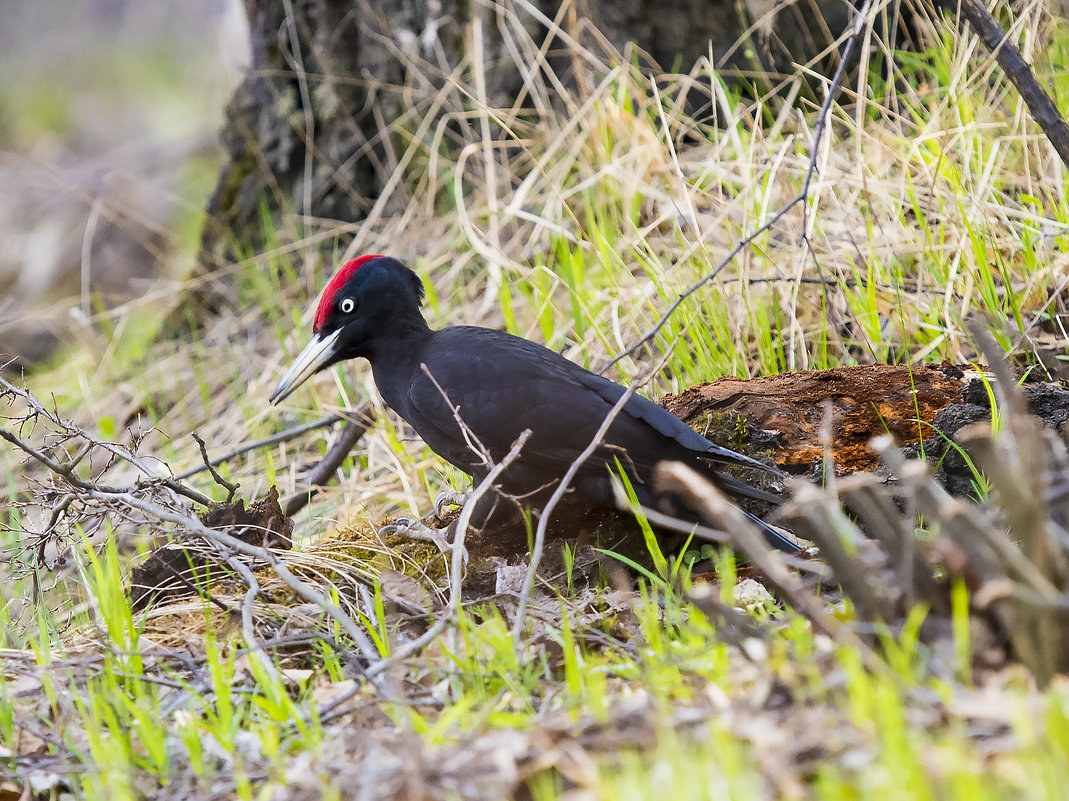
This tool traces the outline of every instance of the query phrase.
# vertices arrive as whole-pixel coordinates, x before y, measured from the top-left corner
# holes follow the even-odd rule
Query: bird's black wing
[[[495,461],[500,460],[525,428],[533,431],[521,455],[526,466],[546,469],[559,475],[591,440],[611,405],[579,380],[585,371],[557,354],[534,343],[493,330],[470,327],[454,327],[438,331],[421,356],[434,380],[421,370],[410,383],[404,408],[398,410],[434,450],[463,468],[476,458],[450,408],[454,407],[473,437],[488,450]]]
[[[696,432],[680,419],[659,405],[640,395],[633,394],[623,409],[624,415],[621,425],[633,430],[640,426],[647,426],[658,435],[675,443],[681,448],[705,459],[722,464],[759,469],[774,473],[778,471],[756,460],[715,444]],[[626,389],[604,377],[579,369],[578,379],[591,391],[600,396],[606,405],[606,413],[619,399]],[[662,453],[655,461],[670,457]],[[635,422],[628,427],[628,418]]]
[[[586,370],[545,347],[495,330],[456,326],[438,332],[423,357],[441,390],[421,372],[409,388],[408,401],[415,418],[410,421],[432,448],[458,465],[472,455],[465,443],[457,454],[460,430],[442,392],[494,458],[499,460],[526,427],[534,431],[524,450],[524,460],[543,464],[548,468],[565,468],[589,443],[626,388]],[[634,393],[614,421],[606,438],[607,445],[628,449],[628,458],[641,470],[652,470],[653,465],[666,459],[690,460],[696,456],[719,463],[775,471],[755,460],[709,442],[671,413],[644,397]],[[436,442],[451,451],[440,450]]]
[[[469,439],[479,441],[496,463],[502,459],[525,428],[533,431],[517,464],[510,468],[503,483],[522,493],[559,478],[595,437],[600,426],[626,389],[586,370],[542,346],[495,330],[456,326],[439,331],[421,355],[435,381],[420,369],[410,385],[401,413],[434,451],[471,474],[482,473],[479,459],[455,418],[454,408],[469,430]],[[699,458],[729,465],[776,470],[708,441],[672,414],[642,396],[632,395],[611,425],[603,447],[585,468],[586,478],[597,476],[597,491],[588,482],[587,486],[602,504],[613,505],[604,466],[618,455],[640,481],[650,482],[654,465],[663,460],[679,460],[699,468]],[[731,494],[775,502],[780,499],[732,477],[706,470],[706,475]],[[798,547],[759,520],[769,542],[787,551]]]

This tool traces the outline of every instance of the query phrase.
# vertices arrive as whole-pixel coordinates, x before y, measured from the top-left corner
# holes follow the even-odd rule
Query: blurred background
[[[213,186],[221,157],[217,134],[227,100],[249,59],[248,31],[240,0],[56,0],[2,0],[4,24],[0,26],[0,204],[0,364],[14,359],[26,368],[45,361],[65,339],[93,335],[88,321],[94,314],[121,314],[125,303],[165,301],[173,283],[186,272],[195,251],[206,198]]]

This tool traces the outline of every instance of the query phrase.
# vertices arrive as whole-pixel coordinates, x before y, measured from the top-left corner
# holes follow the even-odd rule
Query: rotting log
[[[831,405],[830,452],[838,475],[879,468],[879,459],[868,445],[872,438],[889,433],[908,458],[923,454],[933,465],[938,479],[952,494],[963,495],[972,491],[973,471],[952,440],[960,428],[991,418],[990,396],[984,375],[973,366],[937,365],[906,366],[879,364],[787,373],[754,379],[722,378],[662,399],[662,405],[719,444],[749,453],[766,452],[785,473],[812,476],[823,470],[826,408]],[[1022,385],[1029,412],[1040,419],[1044,426],[1062,432],[1069,415],[1069,389],[1058,383],[1034,381]]]

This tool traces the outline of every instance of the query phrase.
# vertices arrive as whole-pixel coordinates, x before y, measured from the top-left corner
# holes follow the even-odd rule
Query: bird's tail
[[[803,548],[771,525],[760,518],[746,511],[745,513],[752,523],[760,529],[767,542],[773,547],[787,553],[797,553]]]
[[[717,469],[711,465],[702,464],[698,472],[723,492],[735,499],[750,499],[774,506],[778,506],[786,500],[782,494],[754,486],[741,479]],[[779,530],[756,515],[745,509],[741,509],[755,526],[759,528],[769,545],[779,550],[789,553],[796,553],[803,549],[800,546]]]

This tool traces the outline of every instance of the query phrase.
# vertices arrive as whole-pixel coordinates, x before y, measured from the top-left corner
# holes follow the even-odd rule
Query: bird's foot
[[[416,519],[403,517],[396,519],[394,523],[384,526],[378,530],[378,537],[397,536],[408,540],[434,543],[443,554],[452,554],[456,546],[451,542],[452,526],[447,526],[441,529],[436,529],[428,526]],[[462,552],[463,563],[467,566],[468,556],[466,548]]]
[[[471,493],[458,491],[450,489],[439,493],[434,502],[434,506],[435,514],[440,516],[443,509],[447,506],[451,506],[458,507],[464,504]]]

